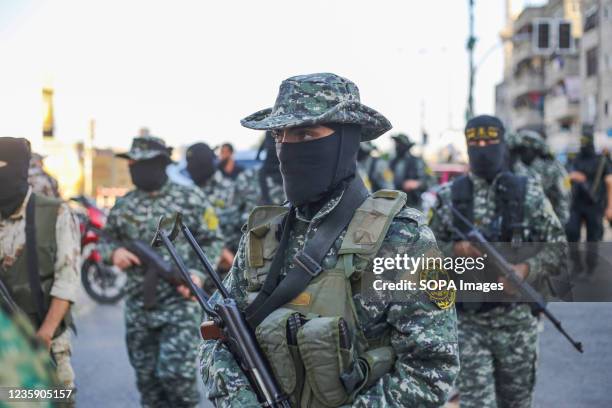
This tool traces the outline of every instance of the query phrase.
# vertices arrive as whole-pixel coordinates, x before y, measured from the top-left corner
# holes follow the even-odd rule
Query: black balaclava
[[[137,188],[146,192],[151,192],[159,190],[166,182],[168,178],[165,171],[167,166],[170,162],[170,160],[166,155],[161,155],[154,158],[136,161],[129,166],[130,173],[133,183]]]
[[[215,172],[215,155],[211,148],[205,143],[196,143],[188,148],[186,154],[187,170],[195,184],[201,187],[205,185],[206,183]]]
[[[486,115],[480,115],[469,120],[465,129],[465,134],[468,145],[467,149],[472,173],[485,179],[490,182],[502,171],[507,167],[508,155],[507,145],[504,142],[504,134],[505,130],[501,121],[497,117]],[[472,145],[471,142],[477,142],[480,140],[494,140],[496,139],[500,141],[498,143],[490,144],[483,146]]]
[[[298,207],[313,205],[318,208],[334,193],[345,186],[356,174],[356,162],[361,136],[361,126],[352,124],[325,124],[335,131],[332,135],[311,141],[298,143],[280,143],[276,144],[285,193],[289,202]],[[311,215],[314,211],[308,211]]]
[[[360,147],[358,151],[357,160],[360,162],[364,161],[366,159],[370,156],[370,152],[368,149],[361,147]]]
[[[533,163],[533,162],[540,154],[539,152],[532,148],[521,147],[519,150],[520,158],[523,163],[529,166]]]
[[[0,140],[0,214],[3,218],[7,218],[16,212],[23,203],[28,190],[28,171],[31,154],[29,142],[25,139],[21,138],[1,137]]]
[[[583,157],[590,157],[595,155],[594,137],[594,133],[593,126],[589,125],[583,125],[582,130],[582,136],[580,140],[580,155]]]
[[[396,157],[400,158],[407,154],[409,152],[413,145],[412,144],[408,145],[401,141],[396,141],[395,143],[395,147]]]

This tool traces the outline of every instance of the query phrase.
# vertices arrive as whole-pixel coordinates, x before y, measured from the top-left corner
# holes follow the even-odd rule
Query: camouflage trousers
[[[460,407],[465,408],[524,408],[531,407],[536,374],[537,354],[537,321],[526,304],[508,308],[498,307],[486,312],[478,313],[463,311],[459,315],[459,335],[460,369],[458,380],[458,386],[460,393]]]
[[[127,300],[125,311],[126,339],[130,363],[134,367],[137,379],[137,386],[141,396],[141,405],[146,408],[177,407],[195,407],[199,401],[199,393],[197,387],[197,367],[196,362],[199,338],[199,324],[201,317],[197,303],[190,301],[180,301],[163,309],[159,306],[151,310],[144,309],[141,304],[134,304]]]
[[[51,341],[51,353],[56,365],[56,374],[59,386],[64,389],[73,389],[73,393],[72,393],[69,401],[65,403],[61,403],[61,407],[74,407],[76,399],[74,389],[75,391],[75,375],[71,363],[71,335],[70,330],[65,330],[62,334]]]

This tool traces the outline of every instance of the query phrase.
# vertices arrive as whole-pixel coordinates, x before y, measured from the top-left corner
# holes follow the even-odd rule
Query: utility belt
[[[392,370],[396,357],[392,346],[384,346],[365,351],[360,353],[348,324],[344,318],[339,316],[327,317],[307,316],[288,308],[279,308],[269,315],[256,329],[257,340],[261,345],[284,392],[290,395],[294,406],[307,407],[333,407],[351,403],[360,390],[371,386],[384,375]]]

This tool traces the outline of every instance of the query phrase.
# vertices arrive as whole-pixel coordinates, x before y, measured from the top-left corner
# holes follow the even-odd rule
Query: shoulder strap
[[[394,218],[404,207],[408,198],[404,192],[393,190],[379,190],[371,196],[366,199],[363,203],[356,211],[348,227],[340,249],[338,253],[341,255],[346,254],[375,255],[378,251]]]
[[[287,276],[277,285],[271,293],[262,290],[245,311],[249,324],[255,329],[270,313],[293,299],[307,287],[311,280],[320,274],[323,270],[320,264],[338,237],[347,226],[353,217],[354,212],[369,195],[360,177],[354,177],[345,191],[340,201],[334,209],[323,221],[313,236],[305,243],[304,248],[297,253],[293,259],[294,266],[287,272]],[[270,271],[264,283],[264,287],[270,282],[271,287],[278,279],[284,255],[284,248],[280,247],[276,254]],[[286,223],[283,233],[288,238],[290,223]]]
[[[502,214],[502,242],[508,242],[522,235],[523,222],[524,218],[524,204],[526,197],[527,176],[519,176],[508,172],[501,175],[497,183],[497,205]]]
[[[45,309],[43,304],[44,298],[40,279],[37,248],[35,222],[35,216],[36,212],[35,208],[36,200],[36,195],[32,192],[26,207],[26,239],[27,261],[28,276],[31,291],[36,307],[37,316],[39,321],[38,324],[41,325],[45,317]]]
[[[473,187],[471,179],[465,174],[454,179],[451,185],[451,198],[453,207],[457,209],[464,217],[473,222]],[[467,225],[459,219],[457,215],[453,214],[453,225],[462,232],[466,234],[469,230]]]

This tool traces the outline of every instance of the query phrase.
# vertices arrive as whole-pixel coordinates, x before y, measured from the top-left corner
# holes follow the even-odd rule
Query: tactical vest
[[[524,207],[526,196],[527,177],[519,176],[506,172],[499,176],[496,182],[496,194],[495,213],[500,215],[487,228],[484,232],[489,242],[521,242],[524,228]],[[474,221],[473,212],[473,185],[469,176],[464,175],[453,180],[451,187],[452,204],[462,215],[472,222]],[[465,233],[470,229],[454,214],[453,219],[454,226]]]
[[[529,226],[525,224],[525,204],[527,193],[527,177],[520,176],[507,172],[500,175],[496,182],[496,195],[495,212],[497,216],[490,225],[482,226],[485,237],[511,264],[518,264],[533,256],[542,249],[542,245],[537,243],[524,245],[519,244],[523,242],[529,242],[531,237]],[[454,179],[451,188],[452,205],[465,217],[472,222],[474,221],[473,210],[473,185],[471,179],[465,175]],[[474,310],[480,312],[485,312],[501,305],[509,306],[513,303],[501,303],[489,300],[498,296],[491,293],[478,295],[482,302],[469,301],[469,297],[464,296],[464,302],[457,302],[457,310]],[[562,289],[565,283],[557,284],[555,278],[544,276],[533,284],[534,288],[547,299],[551,299],[567,289]],[[463,275],[463,279],[486,282],[495,282],[499,272],[487,265],[482,272],[473,271],[468,275]],[[453,225],[465,234],[469,231],[467,227],[455,213],[453,217]],[[507,245],[511,243],[517,245]]]
[[[42,291],[43,319],[50,306],[51,300],[50,292],[54,282],[55,273],[55,263],[57,254],[56,227],[57,215],[61,201],[43,196],[35,195],[35,223],[36,249],[38,261],[38,276]],[[13,300],[28,317],[36,329],[43,323],[38,315],[37,304],[29,278],[28,265],[28,252],[27,247],[25,243],[23,250],[13,265],[6,269],[0,264],[0,279],[7,287]],[[53,337],[60,335],[67,328],[72,326],[73,320],[69,310]]]
[[[361,274],[380,248],[393,219],[405,205],[406,195],[399,191],[381,190],[366,199],[356,211],[347,229],[338,253],[337,263],[332,268],[327,268],[312,280],[303,292],[287,304],[268,315],[256,329],[256,336],[271,365],[275,375],[285,393],[291,397],[292,407],[334,407],[350,403],[361,389],[369,387],[392,368],[395,358],[389,339],[389,331],[369,339],[359,326],[352,295],[359,292]],[[252,300],[261,288],[279,246],[279,238],[283,220],[288,210],[284,207],[266,206],[257,208],[251,213],[247,226],[247,262],[245,276],[248,283],[248,297]]]

